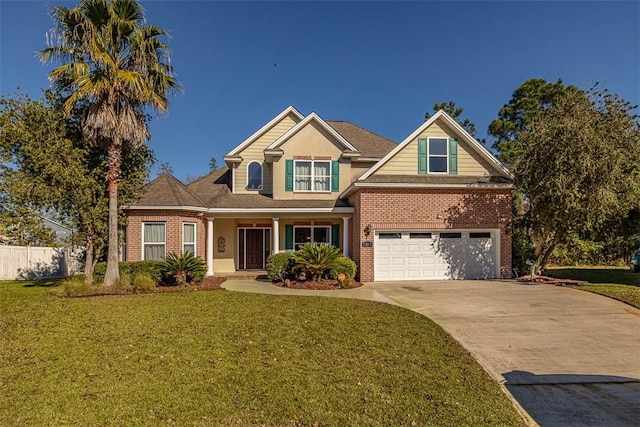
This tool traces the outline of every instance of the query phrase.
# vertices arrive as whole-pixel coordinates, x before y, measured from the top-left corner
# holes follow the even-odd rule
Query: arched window
[[[253,161],[248,164],[247,169],[247,185],[246,189],[251,190],[262,190],[262,165],[257,161]]]

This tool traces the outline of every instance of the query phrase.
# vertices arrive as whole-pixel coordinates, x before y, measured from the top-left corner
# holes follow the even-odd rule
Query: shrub
[[[132,291],[132,282],[131,275],[126,271],[121,273],[119,278],[114,284],[114,289],[119,292],[128,293]]]
[[[134,262],[119,262],[119,269],[120,275],[127,274],[131,277],[134,277],[139,274],[149,274],[156,282],[159,282],[162,276],[159,268],[163,261],[136,261]],[[96,264],[94,271],[94,283],[103,283],[106,270],[106,262],[101,262]]]
[[[152,276],[146,273],[140,273],[134,277],[132,284],[134,291],[145,292],[151,292],[155,290],[157,282]]]
[[[95,289],[93,285],[89,283],[84,280],[84,276],[72,276],[63,280],[61,284],[62,285],[60,294],[64,296],[76,296],[89,295],[93,293]]]
[[[321,243],[322,244],[315,243],[305,244],[292,254],[295,263],[294,268],[303,270],[306,277],[311,277],[312,281],[317,281],[324,275],[326,271],[335,268],[340,258],[342,257],[340,249],[332,245]]]
[[[329,270],[327,274],[329,278],[333,279],[337,279],[339,274],[343,274],[349,279],[354,279],[357,271],[357,266],[355,262],[349,258],[342,256],[336,262],[335,266]]]
[[[195,255],[191,252],[177,254],[173,253],[167,254],[165,261],[160,264],[159,269],[165,280],[167,279],[171,282],[181,285],[195,281],[202,281],[207,270],[205,262],[199,257],[193,256]]]
[[[267,259],[266,266],[268,277],[273,281],[283,281],[290,275],[293,264],[293,253],[278,253],[272,255]]]

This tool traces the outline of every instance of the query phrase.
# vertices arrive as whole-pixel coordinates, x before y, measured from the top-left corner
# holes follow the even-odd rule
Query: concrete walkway
[[[222,283],[222,288],[233,291],[255,293],[278,295],[291,295],[314,296],[335,297],[367,300],[376,301],[395,305],[399,305],[395,301],[389,298],[369,287],[365,286],[353,289],[335,290],[310,290],[285,288],[273,285],[269,282],[263,281],[232,279]]]
[[[529,285],[511,281],[451,281],[371,283],[353,290],[327,291],[295,290],[277,287],[265,282],[231,280],[222,284],[224,288],[235,291],[297,295],[313,295],[364,299],[397,304],[425,315],[439,324],[467,349],[478,361],[507,391],[528,414],[532,425],[551,426],[640,426],[640,310],[599,295],[567,288],[541,284]]]

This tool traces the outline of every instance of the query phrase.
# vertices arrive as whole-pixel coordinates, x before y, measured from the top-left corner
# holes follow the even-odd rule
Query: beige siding
[[[352,163],[351,166],[351,182],[355,181],[375,164],[375,162],[359,162],[357,163]]]
[[[417,137],[404,147],[392,158],[373,174],[386,175],[397,175],[418,174],[418,138],[436,137],[457,138],[459,142],[458,147],[458,175],[469,175],[478,176],[494,174],[495,170],[492,166],[464,141],[463,141],[447,126],[439,121],[434,123],[426,129]]]
[[[323,192],[319,193],[311,192],[285,192],[285,159],[292,159],[296,156],[329,157],[333,160],[339,160],[344,148],[335,138],[321,127],[318,123],[311,121],[281,146],[284,152],[283,156],[273,163],[273,193],[274,199],[333,199],[351,183],[351,162],[347,160],[340,160],[340,192]]]
[[[260,136],[252,143],[237,154],[244,159],[238,166],[235,176],[235,192],[239,194],[249,194],[254,192],[245,189],[247,184],[247,165],[254,160],[260,161],[263,165],[263,193],[271,193],[272,183],[266,179],[271,180],[271,171],[266,171],[264,163],[264,149],[271,144],[300,121],[295,115],[289,114]]]

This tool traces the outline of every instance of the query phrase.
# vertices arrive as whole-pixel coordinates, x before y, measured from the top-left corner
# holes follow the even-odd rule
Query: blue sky
[[[160,162],[169,162],[177,178],[206,174],[210,157],[215,156],[221,166],[225,154],[290,104],[306,115],[312,111],[329,120],[349,120],[399,143],[424,121],[424,115],[436,101],[453,100],[465,110],[463,115],[476,123],[479,138],[486,138],[486,128],[522,82],[534,77],[586,87],[598,82],[634,104],[640,103],[640,1],[505,2],[476,1],[428,2],[291,2],[143,1],[149,23],[169,30],[173,64],[185,92],[175,95],[168,115],[153,119],[150,144]],[[48,6],[75,3],[0,0],[0,93],[13,94],[18,86],[33,97],[40,97],[40,89],[48,85],[47,74],[53,66],[40,64],[33,53],[45,47],[45,33],[52,26]]]

